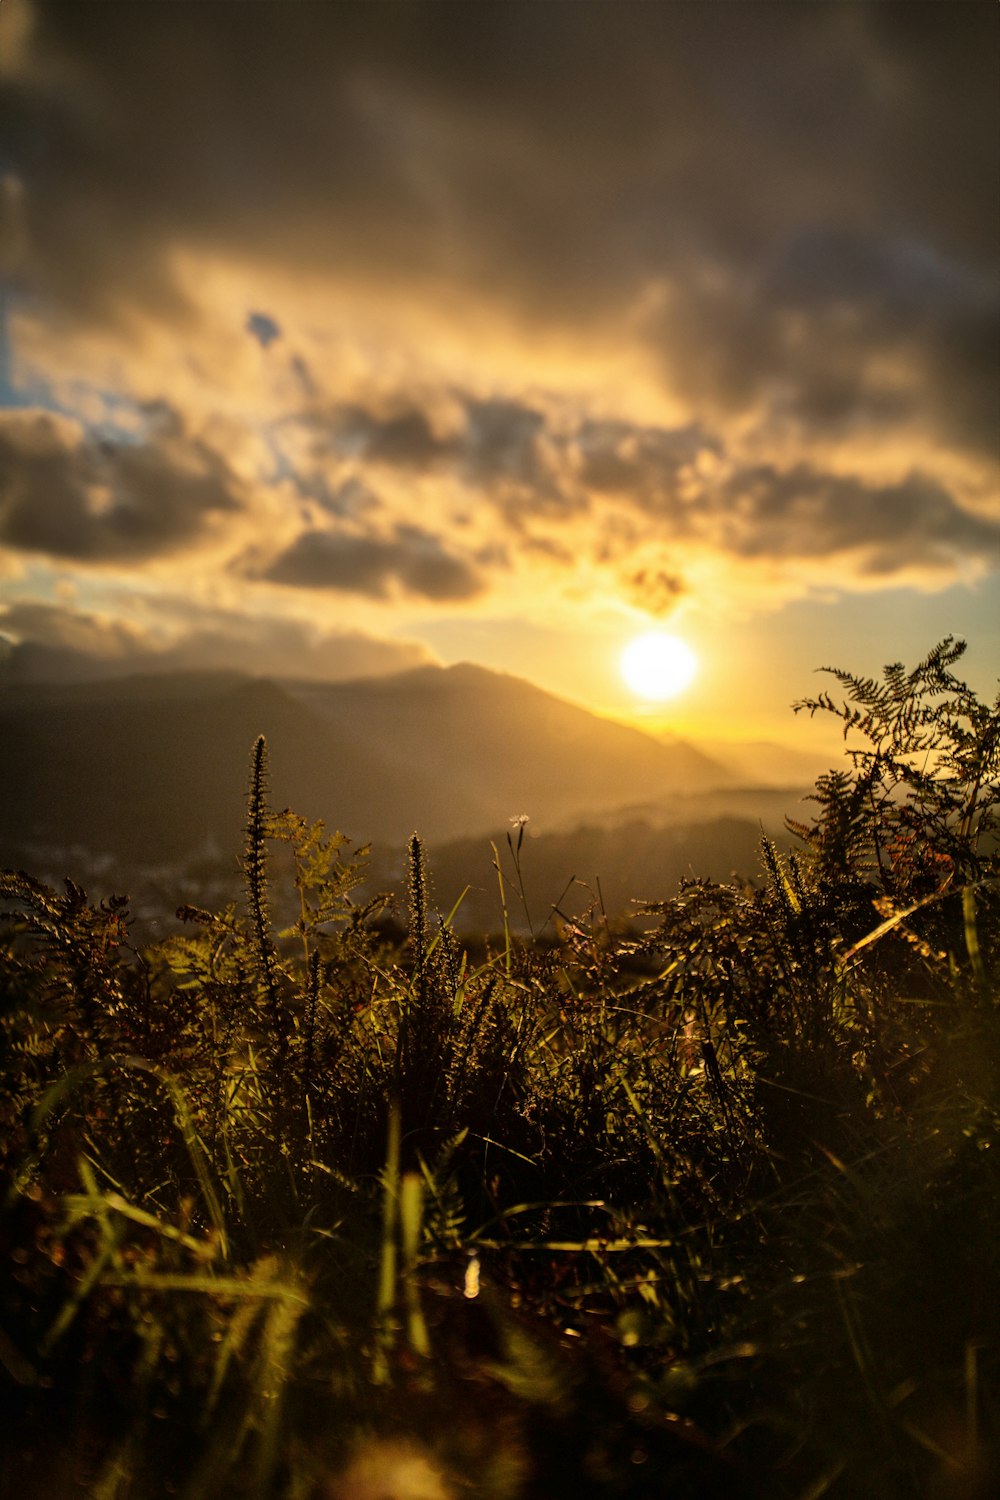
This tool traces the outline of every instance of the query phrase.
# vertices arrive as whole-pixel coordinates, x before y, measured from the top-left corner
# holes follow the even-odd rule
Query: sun
[[[625,647],[620,659],[621,675],[628,686],[638,697],[652,701],[662,701],[677,696],[690,684],[697,670],[697,659],[688,645],[678,637],[660,632],[649,632],[636,637]]]

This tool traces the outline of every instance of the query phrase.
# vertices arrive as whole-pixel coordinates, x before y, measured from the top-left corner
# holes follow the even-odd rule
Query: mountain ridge
[[[264,733],[270,751],[271,801],[360,840],[398,849],[414,829],[432,846],[490,836],[523,813],[532,819],[532,831],[564,837],[585,826],[607,832],[639,815],[663,826],[685,822],[696,806],[706,819],[754,810],[754,795],[741,790],[727,768],[684,740],[666,746],[639,730],[605,719],[516,677],[466,663],[451,668],[419,666],[394,674],[322,684],[226,672],[151,673],[92,682],[7,686],[0,701],[0,834],[0,863],[30,865],[39,850],[50,851],[49,868],[68,850],[111,858],[126,872],[193,856],[208,847],[225,851],[235,866],[244,838],[246,779],[253,742]]]
[[[0,700],[0,863],[37,867],[87,883],[95,870],[112,870],[125,885],[140,885],[152,870],[212,859],[232,879],[243,848],[247,774],[253,742],[263,732],[270,751],[270,802],[375,845],[375,862],[387,870],[396,867],[412,830],[441,855],[444,884],[458,880],[467,857],[471,871],[514,816],[528,815],[535,873],[550,900],[563,858],[572,862],[564,874],[602,873],[615,895],[658,895],[661,880],[722,868],[729,857],[716,832],[728,818],[734,864],[743,864],[765,824],[774,833],[800,793],[742,787],[725,766],[685,740],[664,745],[640,730],[597,715],[515,676],[464,663],[451,667],[422,666],[343,682],[288,681],[236,672],[147,673],[63,684],[6,685]]]
[[[397,763],[428,768],[440,766],[442,739],[454,749],[448,768],[454,786],[482,786],[482,767],[489,764],[494,784],[489,799],[494,822],[502,816],[534,811],[556,820],[610,808],[633,798],[637,786],[645,796],[671,790],[674,785],[688,792],[733,784],[729,770],[685,741],[666,746],[639,730],[602,717],[513,675],[496,673],[467,662],[446,668],[418,667],[393,676],[346,683],[289,683],[290,690],[304,702],[330,718],[363,725],[365,737],[374,737]],[[571,768],[550,754],[555,741],[573,761]],[[520,805],[527,799],[535,808]]]

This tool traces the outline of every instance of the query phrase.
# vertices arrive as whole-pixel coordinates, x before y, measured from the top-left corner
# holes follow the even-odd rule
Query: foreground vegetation
[[[520,941],[521,826],[497,855],[499,937],[463,947],[434,902],[419,840],[410,843],[410,909],[403,939],[359,892],[363,863],[341,836],[267,807],[266,745],[255,745],[248,808],[243,909],[185,909],[183,932],[141,953],[131,946],[124,899],[92,905],[74,884],[58,894],[22,873],[4,874],[2,1127],[4,1175],[0,1355],[4,1402],[0,1495],[135,1499],[243,1496],[710,1497],[976,1497],[995,1493],[1000,1425],[1000,1011],[998,1007],[1000,704],[983,705],[954,673],[963,645],[947,640],[911,673],[892,666],[879,683],[836,673],[844,702],[825,696],[798,706],[844,720],[846,767],[817,783],[814,822],[794,826],[795,853],[763,843],[760,876],[750,884],[694,882],[647,910],[648,930],[630,933],[603,916],[545,923],[546,940]],[[277,867],[295,901],[287,926],[269,875]]]

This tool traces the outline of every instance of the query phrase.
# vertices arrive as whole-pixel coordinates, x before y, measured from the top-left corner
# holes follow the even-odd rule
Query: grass
[[[248,802],[245,909],[183,909],[181,933],[143,952],[131,947],[126,904],[51,890],[19,871],[3,874],[2,1067],[3,1169],[0,1371],[7,1417],[0,1445],[0,1497],[180,1497],[565,1496],[987,1499],[997,1487],[1000,1338],[1000,1014],[996,984],[999,915],[996,831],[1000,706],[982,706],[952,671],[963,647],[947,640],[911,673],[889,667],[881,684],[837,674],[846,696],[802,705],[844,719],[849,768],[818,783],[816,821],[798,828],[795,854],[764,843],[755,880],[722,885],[695,881],[649,909],[642,934],[614,924],[598,907],[589,922],[548,921],[537,938],[515,939],[505,903],[522,895],[520,830],[498,859],[498,937],[463,947],[435,904],[419,838],[410,841],[408,936],[392,940],[378,901],[360,901],[364,856],[339,835],[267,808],[267,746],[254,746]],[[280,849],[292,889],[275,902],[269,870]]]

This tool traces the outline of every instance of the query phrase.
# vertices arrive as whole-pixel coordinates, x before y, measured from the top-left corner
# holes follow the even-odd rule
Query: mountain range
[[[665,743],[555,697],[520,679],[465,664],[449,668],[421,667],[391,676],[332,683],[256,679],[229,673],[165,674],[90,682],[5,685],[0,706],[0,864],[33,868],[60,855],[72,876],[83,857],[108,859],[123,873],[209,855],[234,864],[241,848],[249,754],[259,733],[267,738],[271,771],[270,801],[382,848],[390,864],[414,829],[436,850],[471,840],[482,850],[517,816],[528,815],[536,869],[571,859],[600,874],[601,856],[622,872],[612,880],[616,893],[628,885],[627,844],[613,845],[607,835],[631,822],[633,852],[643,847],[642,827],[689,828],[687,855],[672,835],[670,868],[698,869],[696,831],[721,818],[743,824],[729,857],[712,834],[712,865],[735,866],[764,821],[772,825],[800,794],[747,789],[729,766],[686,741]],[[440,856],[460,873],[462,855]],[[589,830],[592,857],[586,859],[583,830]]]

